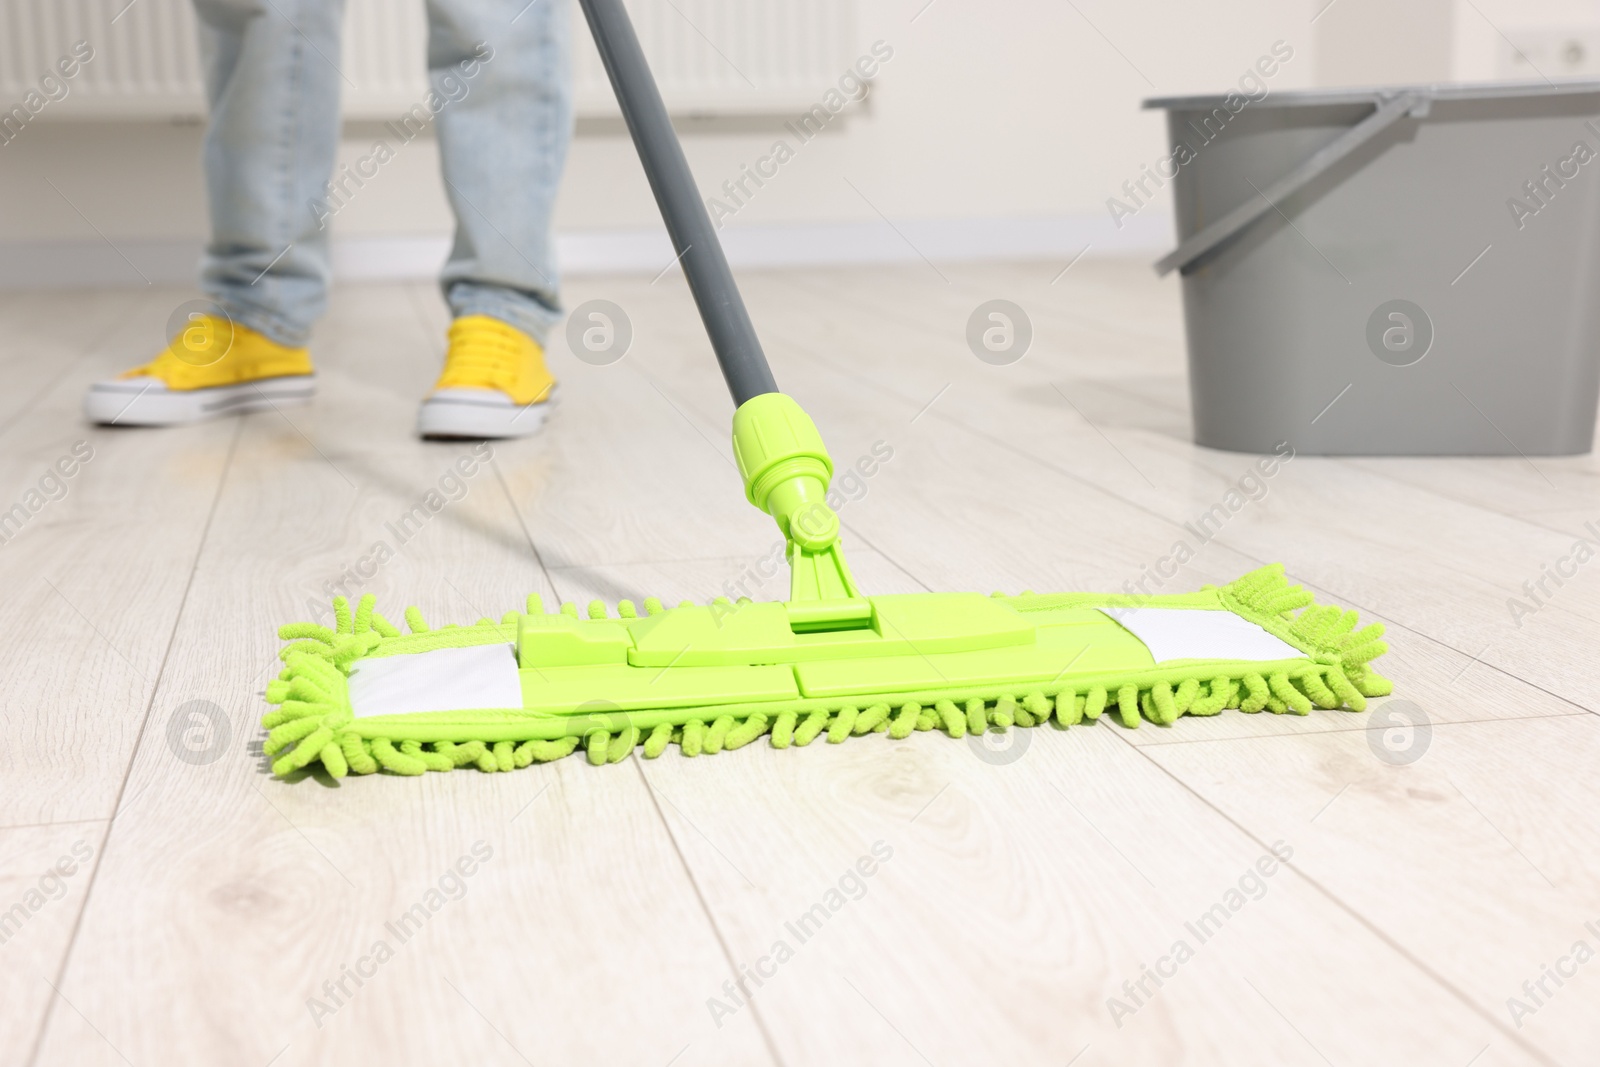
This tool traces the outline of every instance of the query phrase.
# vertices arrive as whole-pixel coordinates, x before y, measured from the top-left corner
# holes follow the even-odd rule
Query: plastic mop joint
[[[791,570],[790,605],[815,628],[824,628],[837,612],[840,619],[864,619],[869,611],[852,578],[838,542],[840,525],[837,515],[825,500],[834,467],[813,421],[790,396],[776,392],[757,395],[739,406],[733,420],[733,449],[749,502],[775,519],[787,542],[787,556]]]
[[[495,772],[561,758],[581,747],[594,765],[622,761],[637,750],[654,759],[673,743],[688,757],[741,747],[765,735],[776,749],[878,732],[897,738],[936,729],[954,737],[1052,722],[1061,729],[1111,713],[1127,728],[1224,710],[1308,714],[1313,707],[1364,709],[1365,699],[1391,691],[1369,663],[1386,650],[1380,625],[1359,626],[1355,612],[1319,605],[1272,564],[1230,583],[1173,596],[939,593],[863,597],[841,552],[839,518],[825,500],[834,468],[815,424],[794,400],[778,391],[620,0],[581,0],[735,402],[733,445],[748,501],[774,519],[786,540],[792,587],[787,602],[717,601],[666,608],[659,601],[590,603],[583,618],[574,602],[548,613],[537,595],[500,619],[430,630],[416,607],[405,609],[406,634],[374,610],[374,598],[334,599],[335,627],[303,622],[282,627],[284,671],[267,686],[266,750],[276,774],[289,775],[318,763],[333,777],[384,770],[408,776],[469,765]]]

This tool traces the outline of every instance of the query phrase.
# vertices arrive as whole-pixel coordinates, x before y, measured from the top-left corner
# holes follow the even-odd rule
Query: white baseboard
[[[1162,252],[1173,242],[1170,215],[1152,213],[1127,220],[1119,231],[1103,214],[989,219],[906,220],[894,223],[868,222],[730,226],[719,233],[731,264],[737,268],[770,268],[848,264],[981,261],[1073,258],[1086,250],[1088,256],[1143,256]],[[119,240],[114,248],[104,240],[0,243],[0,290],[139,286],[144,284],[193,285],[200,249],[199,240]],[[433,278],[449,252],[448,236],[431,236],[334,238],[332,254],[335,279],[346,282]],[[674,260],[664,228],[558,233],[558,254],[564,273],[570,276],[625,273],[657,273]]]
[[[1140,255],[1161,252],[1172,242],[1170,215],[1128,219],[1120,231],[1103,215],[988,219],[908,220],[890,225],[878,222],[729,226],[719,232],[731,266],[738,268],[767,268],[843,264],[910,263],[926,258],[935,262],[1070,258],[1089,248],[1089,255]],[[570,233],[558,237],[563,271],[572,274],[660,271],[675,256],[664,230]]]

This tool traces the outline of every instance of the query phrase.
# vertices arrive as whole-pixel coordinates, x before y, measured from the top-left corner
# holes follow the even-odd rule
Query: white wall
[[[1508,72],[1501,60],[1508,47],[1507,38],[1520,42],[1526,41],[1527,30],[1540,28],[1556,31],[1579,31],[1579,36],[1587,37],[1588,55],[1582,73],[1591,77],[1600,76],[1600,0],[1471,0],[1455,0],[1456,8],[1453,29],[1453,79],[1463,81],[1493,80],[1506,77]],[[1560,77],[1559,65],[1540,55],[1536,61],[1543,69],[1538,72],[1520,72],[1519,77],[1535,80],[1540,72],[1552,77]],[[1557,34],[1548,39],[1558,40],[1566,34]]]
[[[1094,242],[1100,251],[1135,248],[1142,254],[1171,239],[1164,206],[1153,205],[1120,231],[1110,225],[1105,200],[1162,152],[1162,118],[1138,108],[1144,96],[1227,88],[1280,38],[1296,52],[1271,81],[1273,90],[1310,85],[1316,68],[1310,17],[1320,0],[1073,0],[932,0],[862,0],[861,51],[880,38],[894,47],[866,111],[808,145],[728,225],[731,246],[781,248],[809,227],[827,225],[842,249],[857,241],[909,255],[877,212],[945,256],[973,252],[1058,254]],[[0,154],[0,282],[45,278],[52,263],[76,263],[73,277],[86,278],[81,256],[98,255],[102,275],[138,281],[102,241],[101,234],[151,274],[183,276],[205,226],[196,126],[84,124],[49,120],[48,113]],[[409,270],[428,267],[451,223],[439,186],[434,144],[412,144],[333,221],[344,266],[385,260]],[[639,235],[657,227],[656,212],[630,146],[620,133],[587,133],[575,142],[556,224],[579,259],[638,258],[638,246],[595,241],[605,230]],[[766,150],[779,127],[688,133],[686,150],[703,188],[711,190]],[[353,127],[346,154],[364,153],[370,134]]]
[[[1600,77],[1600,0],[1330,0],[1311,0],[1320,13],[1314,15],[1315,82],[1322,87],[1426,82],[1558,79],[1565,76]],[[1513,50],[1524,51],[1525,62],[1513,62]]]
[[[1453,77],[1454,23],[1457,8],[1467,6],[1455,0],[1338,0],[1319,0],[1328,6],[1314,17],[1314,40],[1316,49],[1315,80],[1321,86],[1351,86],[1369,84],[1424,83],[1447,81]]]

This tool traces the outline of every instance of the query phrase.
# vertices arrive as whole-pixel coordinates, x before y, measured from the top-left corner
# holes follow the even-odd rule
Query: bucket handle
[[[1404,116],[1424,117],[1432,100],[1426,94],[1414,91],[1380,99],[1374,112],[1321,148],[1291,172],[1262,190],[1258,189],[1258,195],[1193,234],[1154,265],[1158,273],[1163,276],[1176,269],[1186,272],[1197,259],[1236,236],[1267,214],[1278,210],[1277,205]]]

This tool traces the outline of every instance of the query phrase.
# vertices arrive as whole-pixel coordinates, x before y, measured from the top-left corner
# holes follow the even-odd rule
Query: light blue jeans
[[[195,0],[210,109],[204,152],[212,234],[201,268],[201,289],[238,321],[285,345],[302,346],[325,306],[329,277],[328,221],[369,182],[383,182],[384,150],[364,145],[357,164],[333,174],[340,137],[341,39],[344,0]],[[485,313],[543,339],[559,316],[558,281],[550,230],[552,209],[572,129],[568,0],[426,0],[430,34],[427,59],[431,94],[381,127],[380,141],[396,154],[422,129],[432,127],[439,141],[446,191],[456,219],[455,239],[440,282],[454,316]]]

